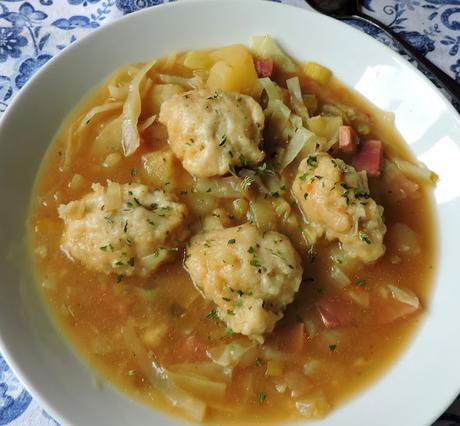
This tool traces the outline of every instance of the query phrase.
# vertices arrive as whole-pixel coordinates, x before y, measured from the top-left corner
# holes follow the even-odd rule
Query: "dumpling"
[[[205,89],[199,89],[176,95],[162,103],[159,119],[167,127],[169,143],[173,152],[182,162],[184,168],[193,175],[202,178],[227,174],[234,166],[253,166],[263,160],[265,154],[260,148],[264,123],[264,114],[259,104],[252,97],[236,93]]]
[[[339,240],[343,249],[350,257],[358,259],[365,263],[372,263],[382,256],[385,252],[383,241],[386,229],[382,216],[384,210],[370,197],[366,173],[359,172],[339,159],[335,159],[326,153],[318,153],[309,156],[300,163],[292,188],[293,193],[301,210],[309,224],[309,234],[312,244],[323,235],[330,241]]]
[[[235,332],[244,334],[255,340],[263,341],[263,334],[272,331],[276,323],[283,315],[283,310],[294,298],[302,279],[302,270],[300,258],[287,237],[277,232],[272,231],[261,233],[256,226],[248,223],[243,225],[224,229],[217,229],[196,235],[192,240],[187,252],[185,264],[195,285],[202,291],[205,297],[216,303],[218,316]]]
[[[92,185],[92,191],[81,199],[60,206],[58,210],[60,218],[64,220],[64,229],[60,248],[71,258],[78,260],[89,269],[107,274],[115,273],[121,276],[141,275],[145,276],[152,272],[173,255],[183,236],[185,218],[187,214],[187,208],[182,204],[175,201],[172,196],[160,190],[149,191],[148,186],[131,183],[122,185],[109,181],[106,188],[97,183]]]

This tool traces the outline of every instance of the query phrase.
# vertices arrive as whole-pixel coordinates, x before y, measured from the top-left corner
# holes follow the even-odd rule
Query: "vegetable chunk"
[[[228,93],[216,90],[203,89],[190,91],[182,95],[176,95],[163,103],[160,112],[160,121],[167,126],[171,149],[182,162],[185,169],[193,175],[199,177],[208,177],[227,174],[233,167],[255,165],[263,159],[265,154],[259,147],[261,140],[264,123],[264,114],[259,104],[251,97],[235,93]]]
[[[302,269],[299,256],[285,235],[270,231],[263,234],[253,225],[245,224],[241,226],[211,231],[199,234],[192,239],[185,264],[196,286],[201,289],[205,296],[217,304],[217,315],[235,332],[243,334],[263,343],[263,334],[272,331],[277,321],[282,317],[285,306],[292,301],[301,281]]]

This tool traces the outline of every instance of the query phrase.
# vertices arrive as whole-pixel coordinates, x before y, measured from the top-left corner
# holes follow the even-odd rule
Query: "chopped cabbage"
[[[134,153],[140,145],[139,131],[137,127],[138,121],[141,111],[141,97],[139,87],[149,70],[156,64],[156,59],[144,65],[129,85],[129,94],[123,106],[121,129],[122,133],[122,144],[124,155],[128,156]]]
[[[255,343],[249,342],[233,342],[224,346],[217,346],[212,348],[207,351],[209,357],[217,364],[223,367],[235,367],[239,362],[245,353],[255,346]]]
[[[310,116],[307,108],[305,105],[302,95],[300,85],[299,79],[297,76],[286,80],[287,87],[291,96],[291,105],[295,113],[299,115],[302,119],[304,126],[307,126],[307,120]]]
[[[293,136],[289,141],[283,158],[280,163],[280,168],[283,169],[291,163],[298,155],[302,150],[307,155],[314,152],[316,145],[316,136],[312,132],[308,130],[303,127],[296,130]]]
[[[123,106],[123,102],[110,102],[104,104],[93,107],[90,111],[88,111],[82,119],[79,126],[75,132],[78,133],[85,129],[89,125],[91,121],[95,116],[104,112],[114,111],[119,109]]]
[[[286,55],[274,40],[270,36],[264,35],[266,36],[255,36],[251,37],[250,42],[250,47],[251,51],[255,57],[263,59],[272,59],[275,63],[282,71],[287,72],[296,72],[298,68],[294,61],[290,57]]]
[[[206,409],[206,404],[202,401],[194,397],[177,385],[169,376],[169,372],[155,362],[149,354],[135,331],[133,322],[129,322],[121,329],[121,333],[129,351],[133,353],[141,371],[149,381],[153,387],[160,391],[169,401],[174,406],[181,410],[191,419],[198,422],[202,421],[205,415]]]
[[[401,172],[407,177],[416,181],[427,184],[432,185],[436,184],[439,178],[437,174],[430,170],[422,163],[413,164],[413,163],[404,160],[398,159],[394,159],[393,161]]]

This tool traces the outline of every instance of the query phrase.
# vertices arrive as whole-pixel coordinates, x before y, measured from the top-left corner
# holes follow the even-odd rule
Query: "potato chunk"
[[[264,114],[259,104],[251,97],[235,93],[204,89],[200,89],[173,96],[162,104],[159,119],[168,129],[169,143],[173,152],[182,162],[185,169],[193,175],[199,177],[208,177],[227,174],[235,166],[255,165],[264,158],[264,153],[259,149],[264,123]]]
[[[218,316],[235,332],[241,333],[261,342],[263,341],[263,334],[272,331],[277,321],[282,317],[285,306],[292,301],[301,281],[302,271],[300,258],[287,237],[279,233],[271,231],[262,234],[255,225],[245,224],[240,226],[224,229],[216,229],[196,235],[191,241],[191,245],[187,253],[186,266],[196,286],[204,293],[205,297],[216,303]]]
[[[293,193],[302,212],[309,223],[308,230],[309,243],[313,244],[324,234],[329,241],[339,240],[344,250],[350,257],[358,259],[365,263],[372,263],[384,254],[385,250],[383,239],[386,232],[386,227],[382,219],[383,209],[370,197],[367,179],[365,172],[358,173],[354,168],[346,164],[342,160],[332,158],[328,153],[318,153],[309,156],[300,163],[297,174],[292,187]]]
[[[177,202],[169,195],[160,190],[149,191],[145,185],[135,184],[120,184],[108,181],[107,189],[97,183],[92,185],[92,192],[80,199],[58,207],[59,215],[65,224],[61,245],[62,250],[72,259],[76,259],[89,269],[107,274],[115,273],[121,276],[141,275],[145,276],[156,270],[161,264],[168,260],[177,249],[179,235],[183,228],[187,210],[185,206]]]

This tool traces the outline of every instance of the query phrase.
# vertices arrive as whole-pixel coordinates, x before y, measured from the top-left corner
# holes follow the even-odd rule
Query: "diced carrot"
[[[256,59],[255,62],[255,66],[257,74],[259,78],[267,77],[271,77],[272,76],[274,63],[272,59]]]
[[[347,125],[343,125],[339,127],[339,139],[338,141],[340,150],[346,153],[353,153],[356,151],[356,147],[358,142],[358,137],[356,133],[352,127]]]
[[[383,150],[383,146],[381,140],[368,140],[361,143],[352,161],[353,167],[358,171],[366,171],[369,176],[379,176],[381,173],[382,160]]]
[[[307,339],[307,334],[305,328],[304,322],[298,322],[284,328],[280,333],[279,345],[280,349],[286,352],[293,353],[300,353],[304,350]]]
[[[312,183],[310,183],[306,185],[306,192],[309,193],[313,190],[314,187]]]

